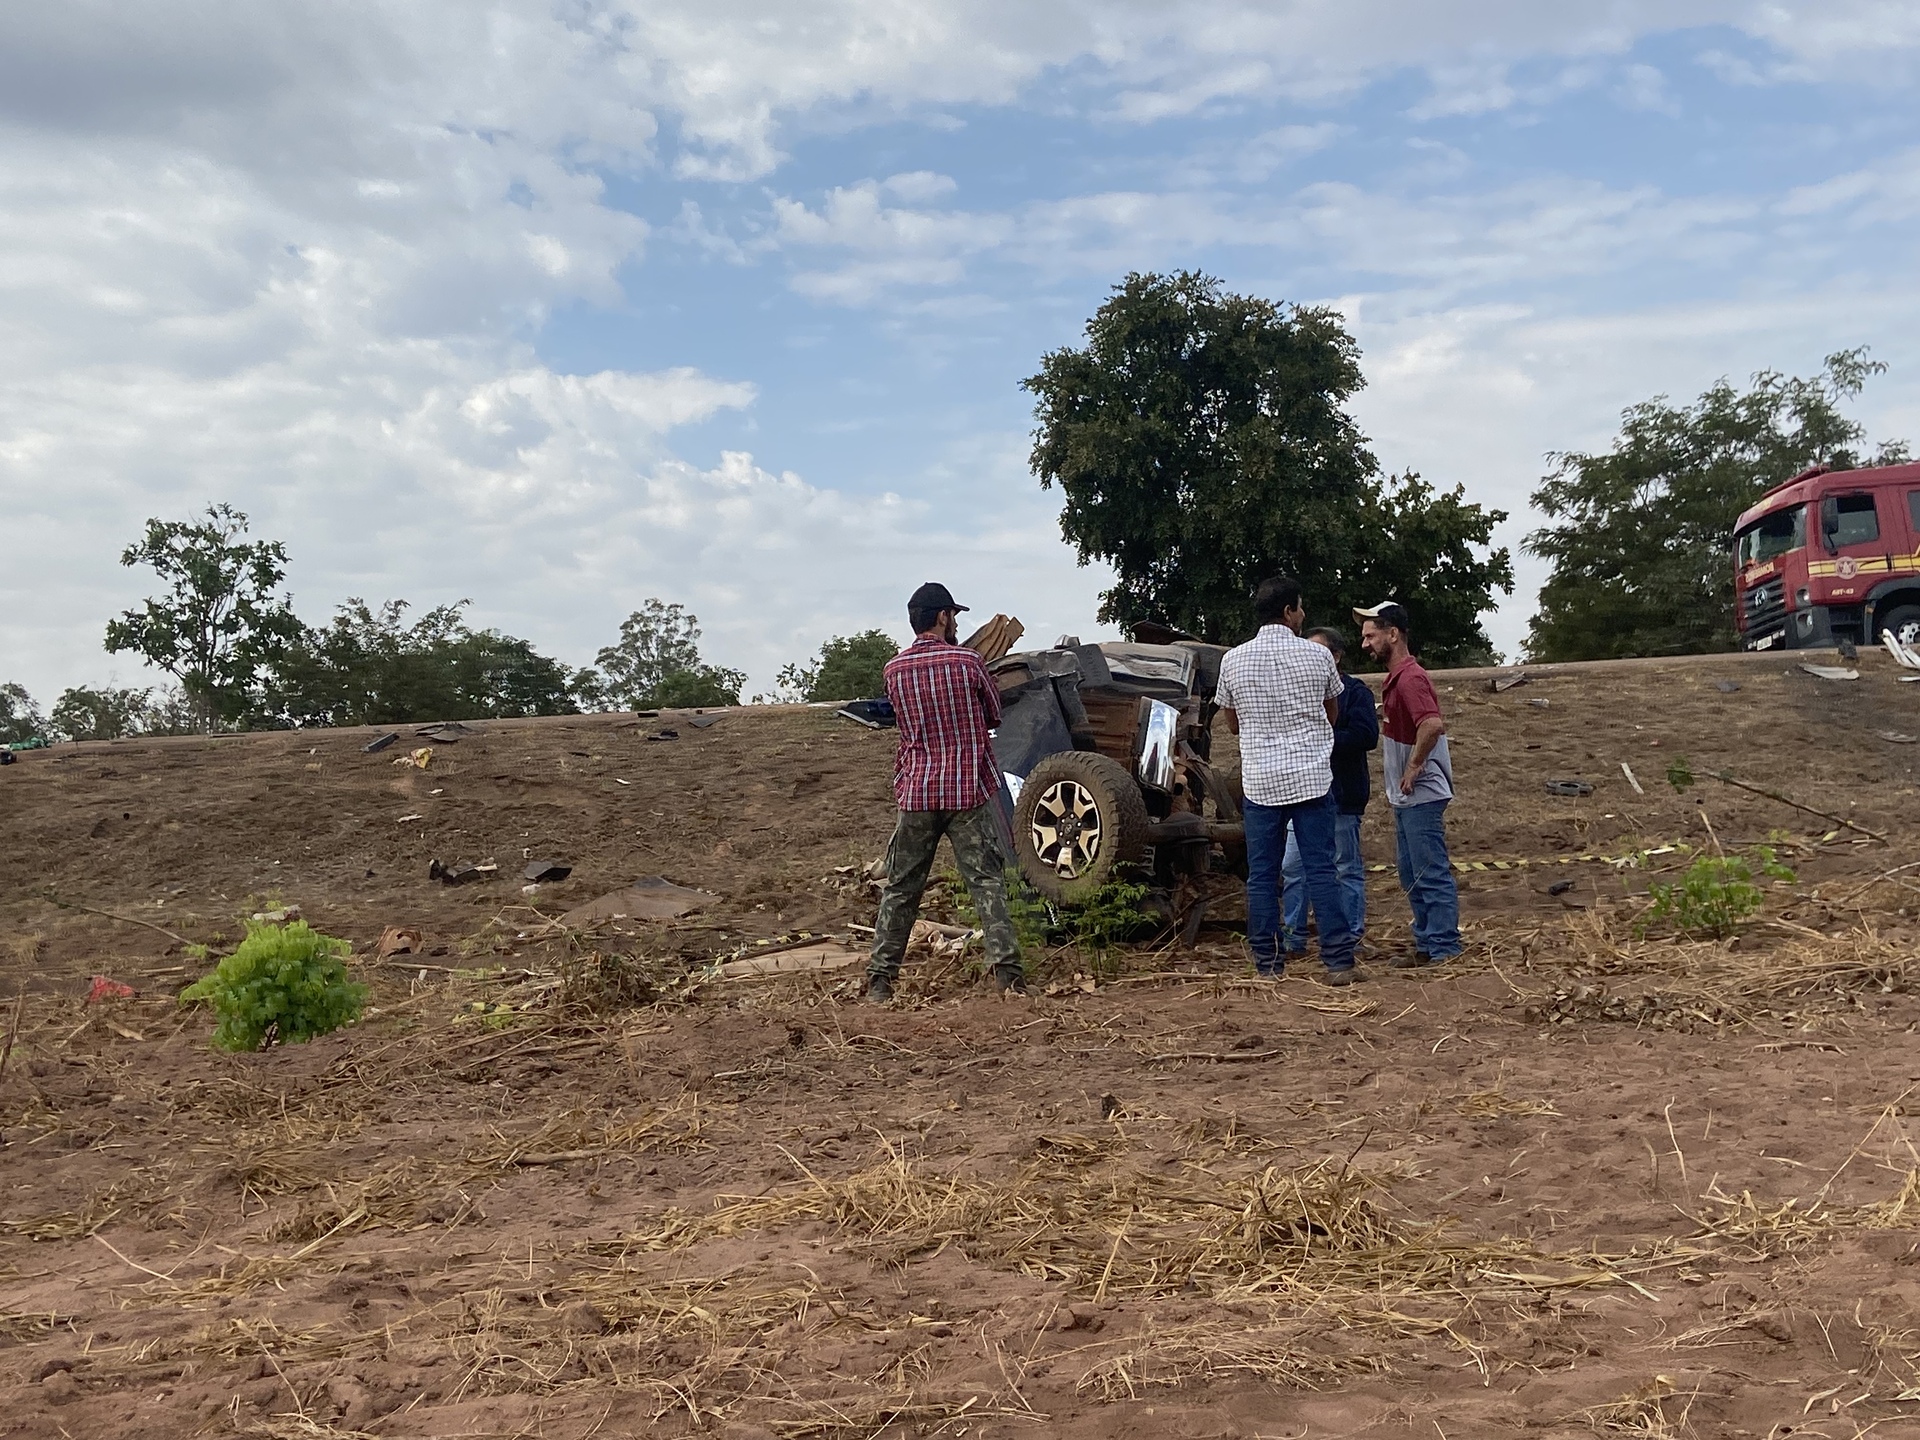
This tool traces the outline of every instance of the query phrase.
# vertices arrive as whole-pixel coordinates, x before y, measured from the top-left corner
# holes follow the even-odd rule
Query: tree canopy
[[[576,712],[569,673],[561,663],[539,654],[529,642],[491,630],[472,631],[463,620],[467,600],[432,608],[408,625],[405,600],[390,600],[375,610],[357,597],[340,606],[330,626],[304,631],[275,663],[262,708],[267,723],[344,726],[403,723],[413,721],[561,714]]]
[[[1731,546],[1736,517],[1765,491],[1816,463],[1842,470],[1860,465],[1865,429],[1839,408],[1885,367],[1861,347],[1829,355],[1818,375],[1795,378],[1763,370],[1743,393],[1723,378],[1690,405],[1676,406],[1663,395],[1627,408],[1612,447],[1605,453],[1560,452],[1549,457],[1553,469],[1533,495],[1533,503],[1554,522],[1528,535],[1524,548],[1551,563],[1526,644],[1531,658],[1550,661],[1729,650],[1736,642]],[[1898,463],[1908,457],[1903,442],[1882,444],[1868,463]]]
[[[138,734],[187,734],[196,727],[196,717],[181,688],[168,686],[156,699],[153,687],[127,688],[110,685],[99,687],[73,686],[61,693],[48,718],[48,730],[68,740],[112,740]]]
[[[249,518],[228,504],[211,505],[199,521],[180,522],[149,519],[145,535],[122,553],[123,566],[148,565],[167,586],[166,593],[108,623],[105,643],[109,653],[134,652],[179,680],[204,729],[239,721],[250,708],[258,676],[302,633],[300,623],[279,591],[288,558],[281,542],[243,542]]]
[[[736,705],[746,677],[743,672],[707,664],[700,656],[698,619],[681,605],[651,598],[621,624],[618,642],[597,652],[598,672],[583,670],[575,685],[590,708],[649,709]]]
[[[881,696],[885,693],[884,666],[899,652],[899,644],[883,630],[872,629],[850,637],[833,637],[824,643],[817,658],[809,665],[789,664],[777,676],[782,697],[807,702],[841,701]]]
[[[0,745],[27,742],[44,733],[45,722],[37,706],[26,689],[14,681],[0,684]]]
[[[1439,491],[1412,472],[1386,478],[1345,405],[1363,383],[1358,346],[1332,309],[1292,306],[1226,292],[1211,276],[1130,274],[1088,322],[1084,347],[1053,350],[1023,386],[1037,398],[1032,467],[1044,487],[1060,486],[1065,497],[1061,529],[1084,563],[1100,558],[1115,567],[1117,583],[1103,595],[1100,619],[1126,626],[1153,619],[1215,641],[1234,642],[1253,632],[1252,594],[1259,581],[1278,572],[1295,575],[1305,586],[1309,615],[1342,624],[1351,607],[1395,597],[1410,610],[1419,648],[1431,663],[1465,663],[1492,656],[1479,616],[1513,585],[1508,551],[1487,548],[1503,514],[1468,502],[1462,487]]]

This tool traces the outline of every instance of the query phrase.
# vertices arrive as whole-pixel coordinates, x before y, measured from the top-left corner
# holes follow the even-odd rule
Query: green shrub
[[[249,923],[247,937],[207,975],[181,993],[182,1003],[206,1002],[218,1017],[213,1043],[229,1051],[257,1050],[274,1043],[307,1041],[359,1019],[368,990],[350,978],[342,959],[351,949],[348,942],[315,932],[304,920],[285,925]]]
[[[1068,911],[1065,917],[1075,946],[1103,958],[1114,943],[1131,938],[1160,923],[1153,914],[1140,908],[1140,903],[1151,893],[1146,885],[1110,879],[1086,904]]]
[[[1670,922],[1682,934],[1727,937],[1760,908],[1764,898],[1747,859],[1736,856],[1703,856],[1697,858],[1677,883],[1651,885],[1652,902],[1637,926],[1642,936],[1657,923]],[[1759,846],[1753,850],[1763,877],[1793,881],[1793,871],[1778,863],[1771,847]]]
[[[1003,886],[1010,919],[1023,952],[1030,956],[1047,948],[1057,918],[1048,902],[1029,885],[1017,867],[1009,865],[1004,869]],[[947,886],[956,920],[971,929],[980,929],[981,921],[971,896],[957,872],[947,869],[939,878]]]

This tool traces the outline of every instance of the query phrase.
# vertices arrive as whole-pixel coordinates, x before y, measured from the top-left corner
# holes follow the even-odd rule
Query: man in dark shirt
[[[942,834],[948,838],[981,922],[995,981],[1001,991],[1025,992],[1021,955],[1005,899],[1003,872],[1005,861],[993,810],[1002,783],[989,734],[1002,718],[998,687],[976,653],[957,644],[957,606],[946,586],[929,582],[916,590],[907,605],[916,640],[885,667],[886,688],[899,728],[893,783],[900,814],[886,856],[887,879],[879,907],[869,965],[867,999],[880,1003],[890,999]]]
[[[1360,847],[1360,827],[1370,796],[1367,756],[1378,744],[1379,728],[1373,694],[1365,682],[1345,672],[1346,640],[1339,630],[1323,627],[1308,630],[1304,637],[1329,649],[1341,670],[1343,689],[1334,723],[1331,759],[1333,789],[1339,812],[1336,823],[1336,873],[1348,905],[1348,919],[1356,938],[1363,934],[1366,910],[1365,869]],[[1283,863],[1284,944],[1290,959],[1303,956],[1306,951],[1309,896],[1298,846],[1290,831]]]

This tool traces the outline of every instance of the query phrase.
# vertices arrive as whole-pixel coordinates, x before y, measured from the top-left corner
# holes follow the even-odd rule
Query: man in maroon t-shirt
[[[1446,725],[1428,673],[1410,654],[1407,611],[1400,604],[1389,602],[1352,613],[1362,623],[1362,645],[1370,655],[1388,665],[1381,710],[1381,744],[1384,790],[1394,817],[1398,876],[1413,911],[1414,955],[1393,960],[1394,968],[1415,968],[1442,962],[1460,953],[1458,894],[1444,833],[1444,812],[1454,793]]]

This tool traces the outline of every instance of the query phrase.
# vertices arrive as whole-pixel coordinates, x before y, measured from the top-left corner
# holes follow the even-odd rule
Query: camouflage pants
[[[891,983],[897,976],[942,834],[948,838],[984,931],[986,955],[996,975],[1010,981],[1021,977],[1022,967],[1018,941],[1008,912],[1003,879],[1004,855],[990,803],[969,810],[901,811],[886,856],[887,879],[879,907],[868,975]]]

